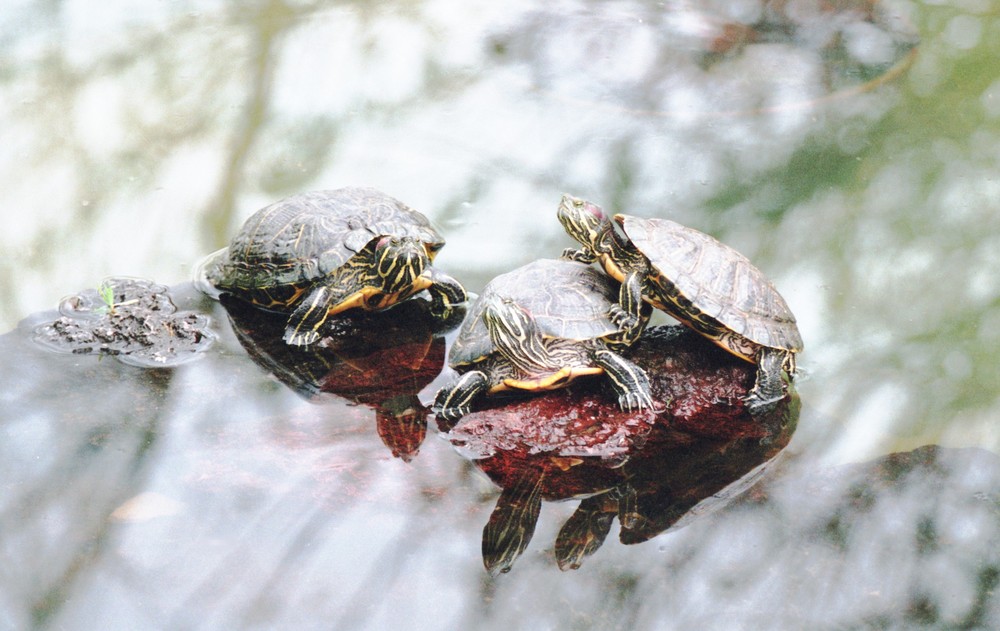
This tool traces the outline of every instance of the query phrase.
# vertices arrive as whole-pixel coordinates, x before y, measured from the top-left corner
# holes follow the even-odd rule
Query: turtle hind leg
[[[436,394],[434,408],[439,416],[446,421],[451,422],[456,421],[471,411],[472,401],[489,389],[490,383],[486,373],[478,370],[473,370],[463,374],[453,383],[440,389]]]
[[[646,409],[653,407],[650,383],[647,375],[643,369],[620,355],[606,348],[598,348],[592,353],[594,362],[603,369],[609,378],[612,387],[618,395],[618,403],[622,410],[627,411]]]
[[[311,291],[299,304],[289,317],[283,338],[287,344],[298,346],[304,346],[312,344],[320,338],[320,330],[327,318],[333,295],[329,287],[321,286]]]
[[[755,384],[744,401],[749,412],[755,416],[772,411],[780,400],[785,397],[785,389],[781,375],[787,352],[776,349],[765,348],[760,351],[757,360],[757,372]]]

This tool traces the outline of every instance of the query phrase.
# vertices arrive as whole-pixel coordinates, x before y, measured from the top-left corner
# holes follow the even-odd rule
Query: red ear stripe
[[[602,222],[606,220],[606,216],[600,207],[596,205],[589,202],[585,202],[585,207],[588,212]]]

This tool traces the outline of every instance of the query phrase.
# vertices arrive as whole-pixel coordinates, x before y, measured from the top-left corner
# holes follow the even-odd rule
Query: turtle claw
[[[623,394],[618,397],[618,403],[620,408],[624,411],[628,412],[639,411],[652,408],[653,404],[651,399],[646,392],[629,392]]]
[[[283,339],[287,344],[295,346],[307,346],[312,344],[319,340],[320,336],[318,332],[312,330],[302,331],[297,330],[293,327],[289,327],[284,334]]]
[[[564,260],[588,264],[592,263],[597,260],[596,255],[584,249],[566,248],[562,253],[560,258]]]
[[[612,322],[621,332],[620,336],[621,342],[626,345],[630,345],[637,341],[643,329],[642,320],[629,311],[618,304],[614,304],[608,310],[608,317]]]
[[[757,392],[752,392],[743,399],[746,408],[751,415],[755,417],[773,412],[779,402],[785,398],[783,394],[778,396],[766,399],[762,399]]]
[[[616,304],[609,308],[608,315],[613,323],[620,328],[630,330],[638,324],[638,319],[627,310],[623,308],[620,305]]]
[[[455,407],[440,408],[437,412],[438,416],[449,423],[454,423],[471,412],[471,406],[453,406]]]

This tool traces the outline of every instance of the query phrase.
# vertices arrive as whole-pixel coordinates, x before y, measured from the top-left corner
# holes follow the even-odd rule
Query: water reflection
[[[669,617],[683,627],[703,625],[721,614],[751,621],[765,615],[773,628],[796,628],[832,617],[845,627],[922,623],[990,627],[1000,617],[994,595],[1000,563],[1000,460],[992,453],[930,447],[859,465],[823,468],[793,454],[775,462],[796,428],[798,401],[787,399],[771,421],[747,417],[742,400],[754,379],[754,368],[680,327],[653,327],[630,353],[650,373],[656,398],[673,402],[655,422],[623,413],[591,384],[498,404],[462,419],[446,436],[503,490],[498,494],[480,486],[446,441],[424,441],[419,456],[400,469],[372,427],[370,404],[387,413],[396,380],[383,389],[354,388],[379,359],[409,394],[441,368],[444,348],[417,300],[385,312],[380,335],[353,330],[341,346],[280,363],[256,335],[283,322],[234,317],[242,343],[221,326],[219,341],[202,360],[171,369],[142,369],[89,356],[48,353],[29,340],[41,314],[1,339],[3,391],[1,475],[11,491],[0,503],[0,522],[12,567],[2,580],[3,615],[17,626],[85,626],[99,612],[98,622],[223,627],[242,619],[250,625],[319,618],[352,627],[417,627],[440,617],[419,605],[444,593],[454,598],[447,622],[495,629],[517,624],[516,612],[532,611],[567,629],[581,615],[602,626],[630,615],[639,628]],[[170,292],[178,307],[226,316],[189,287]],[[511,574],[490,579],[474,559],[481,555],[490,570]],[[578,570],[569,581],[550,574],[556,567]],[[618,539],[627,546],[608,546],[618,520]],[[611,584],[619,590],[613,603],[603,596]],[[240,350],[256,353],[264,373]],[[345,396],[365,405],[344,405]]]
[[[701,532],[678,532],[677,547],[697,550],[683,564],[675,579],[680,585],[696,578],[714,585],[712,593],[720,598],[711,618],[747,609],[738,604],[745,597],[753,600],[751,619],[764,620],[773,628],[833,627],[844,628],[994,628],[1000,620],[1000,604],[996,592],[1000,570],[1000,494],[1000,457],[979,449],[952,449],[928,446],[848,466],[819,468],[802,463],[784,470],[710,519]],[[688,624],[708,619],[710,615],[686,615]],[[663,608],[670,609],[679,602],[669,597]],[[703,576],[706,563],[715,568]],[[653,619],[643,615],[640,625]]]
[[[299,395],[312,402],[322,403],[325,395],[331,394],[374,409],[378,434],[394,455],[408,461],[416,455],[425,436],[429,409],[421,403],[418,393],[439,375],[444,367],[445,351],[444,333],[458,326],[465,312],[458,308],[444,320],[433,315],[428,302],[421,299],[407,301],[385,312],[344,315],[326,325],[321,343],[306,348],[288,345],[283,339],[287,318],[285,314],[265,311],[223,294],[221,299],[239,341],[252,359]]]
[[[465,416],[447,434],[502,490],[483,532],[483,561],[490,574],[507,573],[531,541],[543,501],[582,499],[555,539],[555,557],[560,569],[575,569],[601,546],[616,515],[621,525],[620,540],[627,544],[641,543],[665,531],[693,509],[697,515],[712,511],[739,494],[736,488],[726,488],[775,455],[790,441],[798,420],[798,398],[789,394],[769,413],[751,417],[742,400],[754,383],[754,368],[716,348],[696,334],[677,326],[651,328],[625,355],[648,373],[655,401],[671,402],[654,415],[622,412],[591,384],[573,385],[565,390]],[[742,492],[756,478],[751,476],[736,487]]]

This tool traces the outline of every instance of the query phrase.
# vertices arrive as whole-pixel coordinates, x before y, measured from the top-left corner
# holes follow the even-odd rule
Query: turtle
[[[561,388],[580,375],[607,374],[621,409],[630,411],[652,408],[648,377],[641,367],[622,357],[622,332],[609,315],[618,294],[617,283],[592,267],[581,263],[554,259],[539,259],[492,279],[470,306],[465,320],[449,352],[449,365],[461,374],[455,381],[438,392],[435,401],[439,416],[447,421],[456,420],[470,411],[473,400],[481,394],[510,389],[533,391]]]
[[[781,374],[784,369],[792,380],[795,375],[795,355],[804,348],[795,318],[785,301],[772,284],[745,256],[707,234],[666,219],[616,214],[611,221],[596,204],[564,194],[556,214],[567,233],[582,245],[580,249],[568,248],[562,253],[562,259],[586,263],[599,262],[608,275],[621,282],[618,304],[612,307],[611,317],[622,329],[625,343],[633,341],[642,333],[641,305],[645,302],[664,311],[733,354],[758,366],[755,382],[745,400],[748,410],[755,415],[768,412],[786,393]]]
[[[431,297],[434,316],[447,317],[454,306],[467,301],[467,294],[459,282],[429,264],[446,242],[425,216],[388,195],[372,188],[351,187],[296,194],[254,212],[206,274],[208,282],[218,289],[264,309],[290,312],[283,338],[289,344],[302,347],[317,341],[326,318],[355,307],[374,312],[386,309],[426,289]]]

